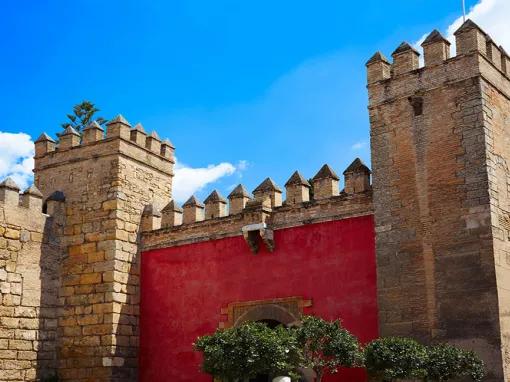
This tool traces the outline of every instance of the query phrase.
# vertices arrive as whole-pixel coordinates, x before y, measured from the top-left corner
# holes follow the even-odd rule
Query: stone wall
[[[66,221],[63,238],[64,252],[61,264],[61,283],[59,291],[58,351],[60,380],[78,381],[135,381],[137,376],[138,338],[138,252],[139,226],[142,212],[147,204],[162,206],[170,200],[173,171],[173,148],[170,143],[161,142],[154,133],[148,136],[139,124],[133,129],[120,115],[108,124],[106,138],[98,125],[92,124],[85,130],[81,139],[70,128],[61,136],[57,148],[50,138],[44,135],[36,142],[35,182],[46,199],[56,191],[62,192],[65,199]]]
[[[499,85],[504,83],[500,73],[491,66],[483,66],[482,67],[483,76],[480,85],[482,95],[481,102],[483,109],[483,118],[486,129],[486,148],[489,190],[491,200],[490,209],[494,251],[494,259],[498,292],[499,314],[502,348],[505,371],[505,375],[510,375],[510,196],[509,192],[510,176],[510,148],[509,144],[510,138],[509,134],[510,122],[510,81],[506,80],[508,86],[504,87]]]
[[[55,374],[57,366],[56,350],[57,306],[57,293],[59,274],[60,245],[58,239],[61,233],[62,223],[61,219],[62,211],[57,204],[50,205],[52,216],[42,213],[41,195],[33,187],[26,191],[20,201],[17,187],[11,180],[7,180],[0,185],[0,345],[0,381],[29,381],[42,380]]]
[[[367,63],[368,69],[375,220],[381,334],[413,336],[428,342],[448,341],[477,351],[486,361],[489,371],[489,380],[499,381],[504,379],[502,346],[500,322],[505,326],[508,298],[500,285],[510,275],[502,262],[507,245],[497,238],[503,238],[498,216],[505,216],[496,206],[508,198],[506,167],[505,161],[508,132],[503,134],[503,126],[508,124],[508,75],[500,64],[507,55],[493,44],[473,22],[467,21],[456,33],[457,57],[449,58],[450,45],[436,30],[424,41],[425,67],[418,69],[417,52],[403,43],[393,55],[393,65],[378,53]]]

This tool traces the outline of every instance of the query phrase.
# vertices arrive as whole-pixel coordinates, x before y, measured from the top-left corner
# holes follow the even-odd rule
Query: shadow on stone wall
[[[40,302],[37,362],[37,380],[44,382],[57,381],[57,370],[58,366],[57,351],[57,332],[59,309],[59,281],[60,267],[62,255],[62,244],[64,217],[65,215],[64,204],[60,202],[52,202],[49,207],[49,212],[51,216],[47,218],[44,230],[42,242],[40,248],[41,254],[39,262],[41,289]]]
[[[114,334],[117,342],[117,346],[115,352],[112,362],[112,382],[133,382],[138,381],[139,341],[139,311],[140,287],[139,283],[140,277],[140,250],[133,257],[128,276],[127,286],[127,303],[122,304],[119,320],[119,324]]]

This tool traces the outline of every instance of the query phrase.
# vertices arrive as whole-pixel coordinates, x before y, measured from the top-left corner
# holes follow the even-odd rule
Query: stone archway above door
[[[221,314],[228,316],[225,321],[220,322],[220,328],[226,328],[236,326],[249,321],[274,320],[288,326],[299,320],[303,314],[303,309],[312,305],[312,301],[299,296],[293,296],[295,297],[278,298],[230,303],[226,308],[222,308]]]

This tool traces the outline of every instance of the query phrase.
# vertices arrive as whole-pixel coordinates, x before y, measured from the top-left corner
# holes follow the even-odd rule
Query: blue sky
[[[84,99],[93,101],[102,110],[100,115],[110,119],[120,112],[133,124],[140,121],[147,130],[154,130],[174,143],[180,166],[188,172],[181,176],[180,200],[187,193],[195,191],[202,198],[215,187],[226,195],[231,187],[241,181],[251,190],[269,175],[282,186],[296,168],[307,177],[312,177],[324,162],[330,164],[340,173],[357,155],[369,163],[367,102],[364,62],[378,49],[389,56],[403,39],[413,43],[435,28],[445,31],[460,16],[461,0],[366,1],[358,2],[324,1],[242,1],[236,0],[144,1],[114,0],[4,1],[0,15],[0,48],[2,55],[0,62],[0,116],[0,147],[10,147],[9,159],[0,157],[0,177],[14,172],[13,167],[22,165],[14,146],[14,134],[26,132],[34,139],[43,131],[55,136],[71,107]],[[215,171],[209,178],[192,170]],[[503,3],[509,0],[484,0],[485,3]],[[469,8],[478,2],[467,0]]]

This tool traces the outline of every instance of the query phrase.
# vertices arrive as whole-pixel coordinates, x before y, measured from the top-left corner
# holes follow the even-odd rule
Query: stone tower
[[[59,267],[61,278],[58,292],[58,313],[57,346],[60,379],[76,381],[134,381],[137,377],[139,294],[139,228],[143,212],[149,204],[151,211],[160,209],[170,201],[173,172],[173,147],[168,141],[162,142],[155,133],[147,135],[140,124],[132,128],[121,115],[107,124],[106,137],[99,124],[91,123],[80,136],[71,126],[61,134],[58,143],[44,134],[36,141],[35,182],[45,200],[58,198],[65,206],[65,217],[63,243],[64,252]]]
[[[450,43],[436,31],[432,32],[423,43],[425,67],[419,68],[419,53],[406,43],[401,44],[393,54],[392,64],[379,52],[367,62],[377,253],[380,334],[413,336],[428,342],[448,341],[478,351],[487,363],[490,381],[510,380],[510,207],[509,203],[510,129],[510,58],[484,31],[471,21],[467,21],[456,33],[456,57],[450,57]]]

